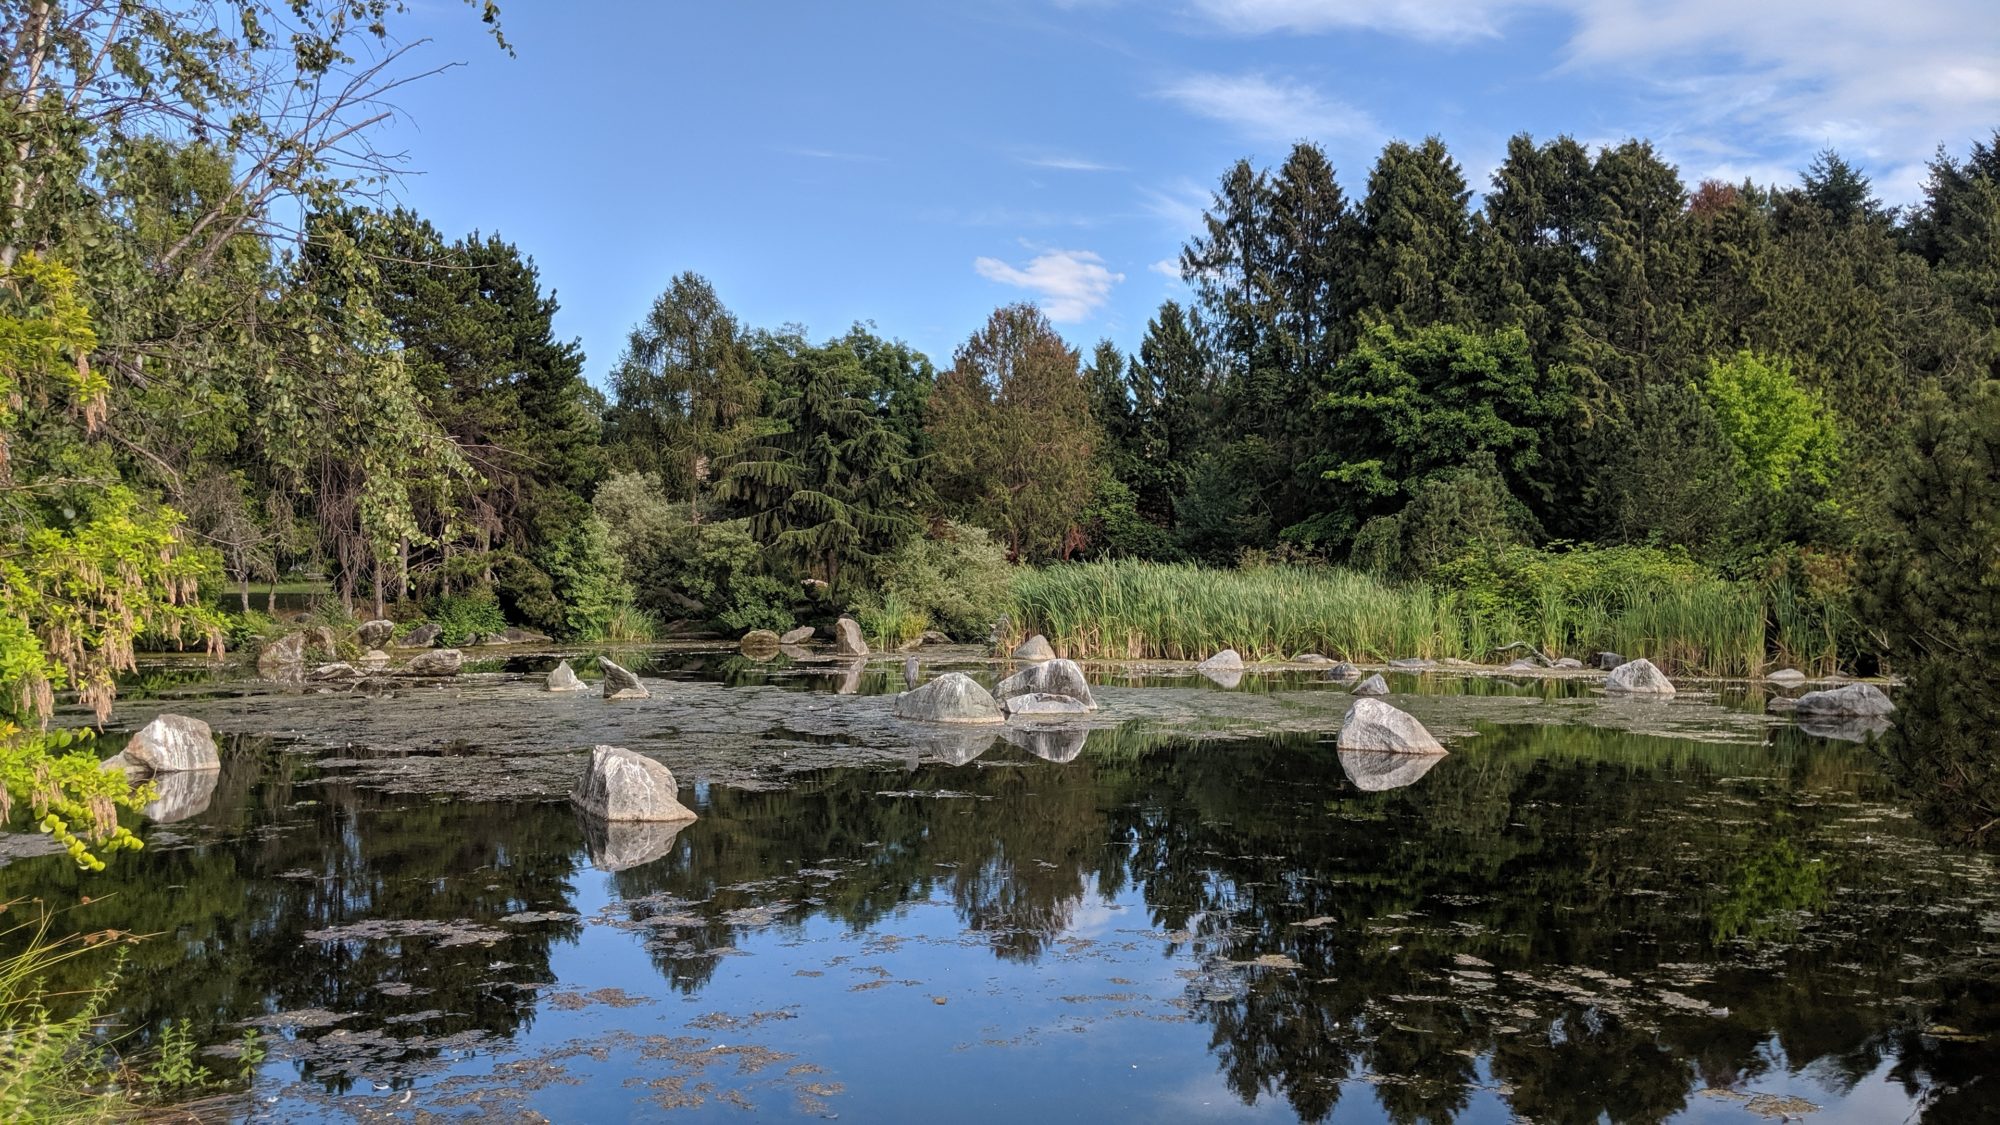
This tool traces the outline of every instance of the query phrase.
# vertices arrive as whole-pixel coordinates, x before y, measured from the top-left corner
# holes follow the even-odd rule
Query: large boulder
[[[1337,750],[1416,755],[1441,755],[1447,752],[1417,719],[1379,699],[1361,698],[1351,706],[1340,728],[1337,739]]]
[[[1013,650],[1011,659],[1027,662],[1038,662],[1051,660],[1056,657],[1055,651],[1047,638],[1039,633],[1029,637]]]
[[[259,674],[268,678],[296,677],[302,672],[307,638],[304,632],[295,632],[265,644],[259,653],[257,667]]]
[[[993,693],[1004,703],[1013,697],[1031,694],[1044,694],[1071,698],[1079,702],[1084,710],[1096,710],[1097,704],[1081,669],[1073,660],[1053,659],[1031,666],[1001,681]]]
[[[1028,693],[1013,696],[1005,700],[1004,707],[1010,716],[1064,715],[1086,714],[1095,708],[1071,696],[1042,693]]]
[[[866,656],[870,650],[859,623],[850,617],[842,616],[836,621],[835,632],[835,649],[838,654],[849,656]]]
[[[1604,689],[1610,694],[1669,697],[1675,694],[1675,687],[1660,670],[1644,657],[1619,664],[1607,676]]]
[[[650,698],[650,692],[640,682],[636,674],[605,657],[599,656],[598,665],[604,676],[603,691],[604,698],[614,700]]]
[[[447,677],[459,674],[463,663],[463,655],[458,649],[448,648],[423,652],[412,658],[401,670],[402,675],[414,677]]]
[[[1801,716],[1878,717],[1887,716],[1896,709],[1886,694],[1872,684],[1856,682],[1829,689],[1809,692],[1799,697],[1795,710]]]
[[[122,753],[123,759],[156,773],[220,769],[219,755],[210,727],[203,721],[179,715],[161,714],[134,734]]]
[[[679,802],[676,782],[668,767],[646,756],[621,747],[597,745],[578,784],[570,795],[573,803],[589,815],[609,821],[691,821],[697,815]]]
[[[800,645],[811,639],[816,633],[815,628],[810,626],[802,626],[783,633],[779,638],[781,645]]]
[[[767,660],[775,657],[779,653],[782,643],[778,634],[773,631],[764,629],[755,629],[746,633],[739,641],[739,651],[754,658]]]
[[[895,704],[895,714],[900,718],[919,721],[945,723],[1000,723],[1004,718],[998,704],[987,690],[963,673],[952,672],[941,675],[918,688],[899,694]]]
[[[567,660],[562,660],[549,674],[546,681],[546,690],[553,692],[579,692],[589,690],[589,686],[577,676]]]
[[[1385,696],[1391,693],[1389,687],[1383,676],[1379,673],[1370,675],[1360,683],[1352,690],[1352,694],[1359,696]]]
[[[1381,792],[1413,784],[1446,755],[1438,754],[1412,754],[1377,751],[1357,751],[1339,750],[1337,755],[1343,771],[1354,786],[1364,792]]]
[[[365,649],[379,649],[390,640],[394,633],[395,623],[389,619],[379,618],[363,622],[356,630],[356,641]]]
[[[1239,654],[1233,649],[1224,649],[1195,665],[1194,671],[1206,675],[1217,673],[1232,672],[1241,673],[1245,666]]]
[[[442,627],[434,623],[424,623],[415,627],[397,642],[399,647],[418,648],[427,648],[434,647],[442,637]]]

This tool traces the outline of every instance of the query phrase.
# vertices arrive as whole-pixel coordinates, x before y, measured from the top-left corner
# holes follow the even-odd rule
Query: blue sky
[[[396,92],[398,117],[378,144],[409,155],[393,194],[449,233],[497,230],[532,255],[562,302],[558,332],[583,340],[592,380],[602,383],[633,323],[676,271],[699,271],[749,326],[801,323],[823,336],[865,319],[945,363],[996,304],[1033,298],[1079,347],[1106,335],[1132,348],[1161,300],[1185,292],[1169,268],[1215,181],[1237,157],[1275,165],[1299,138],[1321,143],[1354,197],[1384,141],[1440,134],[1481,188],[1512,133],[1570,134],[1592,145],[1651,137],[1691,184],[1705,177],[1786,181],[1829,144],[1865,168],[1889,203],[1913,200],[1938,142],[1959,153],[2000,125],[2000,18],[1989,0],[1673,0],[1014,0],[503,3],[514,58],[495,50],[470,11],[447,0],[422,0],[408,24],[423,64],[465,63]]]

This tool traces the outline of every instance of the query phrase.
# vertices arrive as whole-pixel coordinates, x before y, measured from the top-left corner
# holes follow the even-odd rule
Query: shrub
[[[607,529],[607,543],[620,559],[636,605],[663,620],[692,619],[736,631],[765,627],[783,632],[795,622],[791,610],[797,590],[767,573],[762,552],[743,520],[693,523],[683,507],[663,499],[649,478],[639,474],[617,474],[601,487],[594,504]]]
[[[890,595],[878,603],[871,602],[859,606],[854,610],[857,621],[878,648],[897,648],[920,637],[932,624],[929,616],[897,595]]]
[[[452,645],[469,643],[475,635],[496,632],[506,628],[506,622],[496,595],[490,587],[474,586],[462,593],[430,599],[426,606],[429,620],[441,627],[441,643]]]
[[[604,636],[617,609],[631,602],[632,593],[625,583],[621,559],[612,546],[609,530],[602,519],[593,514],[578,523],[569,533],[551,545],[544,554],[543,565],[553,585],[559,608],[553,632],[563,637],[596,639]]]
[[[935,626],[960,641],[983,636],[1008,606],[1015,567],[1008,562],[1005,549],[983,529],[945,523],[930,537],[910,541],[888,559],[878,577],[879,597],[857,605],[857,612],[885,610],[892,603],[902,608],[906,615],[925,619],[916,632]]]

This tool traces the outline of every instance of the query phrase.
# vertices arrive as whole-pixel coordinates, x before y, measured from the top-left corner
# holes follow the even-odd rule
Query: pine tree
[[[1372,317],[1402,329],[1466,322],[1469,309],[1465,291],[1472,229],[1466,208],[1470,195],[1461,170],[1440,139],[1432,136],[1416,147],[1400,141],[1387,144],[1370,175],[1367,194],[1359,207],[1363,226],[1361,278],[1365,303]]]

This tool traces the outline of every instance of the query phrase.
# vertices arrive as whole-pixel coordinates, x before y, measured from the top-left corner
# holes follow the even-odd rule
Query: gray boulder
[[[1343,661],[1332,666],[1326,673],[1326,679],[1340,681],[1354,681],[1362,678],[1364,672],[1359,667],[1351,663]]]
[[[838,654],[850,656],[866,656],[870,651],[860,626],[852,617],[842,616],[836,621],[835,636],[835,649]]]
[[[650,693],[640,682],[635,674],[605,657],[599,656],[598,664],[604,676],[603,691],[604,698],[614,700],[650,698]]]
[[[415,627],[398,642],[399,647],[416,648],[427,648],[434,647],[442,637],[442,627],[433,623],[424,623]]]
[[[1351,706],[1340,728],[1337,739],[1337,750],[1416,755],[1441,755],[1447,752],[1417,719],[1379,699],[1361,698]]]
[[[459,674],[463,663],[463,654],[457,649],[448,648],[423,652],[412,658],[401,670],[402,675],[414,677],[447,677]]]
[[[1239,654],[1233,649],[1224,649],[1195,665],[1194,671],[1206,675],[1217,673],[1232,672],[1241,673],[1245,666]]]
[[[1332,659],[1319,653],[1303,652],[1292,656],[1292,663],[1316,665],[1324,665],[1333,663]]]
[[[347,662],[334,662],[314,667],[308,678],[317,682],[336,682],[357,679],[363,674]]]
[[[996,697],[1004,703],[1013,697],[1031,694],[1044,694],[1069,698],[1079,702],[1083,711],[1095,710],[1097,705],[1087,681],[1079,666],[1073,661],[1065,659],[1052,659],[1032,666],[1001,681],[995,690]]]
[[[677,785],[669,768],[653,759],[621,747],[597,745],[578,784],[571,794],[571,801],[589,815],[609,821],[692,821],[697,815],[679,802]]]
[[[1392,752],[1338,750],[1337,755],[1343,771],[1351,783],[1362,792],[1381,792],[1407,786],[1417,781],[1446,755],[1440,754],[1412,754]]]
[[[965,674],[952,672],[944,674],[918,688],[899,694],[895,704],[895,713],[898,718],[918,721],[944,723],[1000,723],[1003,718],[999,705],[984,688]]]
[[[1792,668],[1784,668],[1769,673],[1766,678],[1770,682],[1782,685],[1796,685],[1804,682],[1807,678],[1804,673]]]
[[[1353,689],[1352,694],[1360,696],[1385,696],[1390,694],[1390,689],[1382,675],[1374,674],[1369,676]]]
[[[295,632],[265,644],[259,653],[257,667],[259,674],[268,678],[296,677],[302,670],[307,638],[304,632]]]
[[[1095,708],[1071,696],[1035,692],[1011,696],[1004,701],[1005,710],[1011,716],[1061,715],[1086,714]]]
[[[1037,662],[1055,659],[1056,655],[1055,650],[1043,635],[1035,634],[1027,639],[1014,649],[1011,655],[1012,659],[1020,661]]]
[[[782,645],[800,645],[811,639],[816,633],[815,628],[810,626],[802,626],[788,631],[782,634],[779,639]]]
[[[1878,688],[1872,684],[1856,682],[1831,689],[1810,692],[1798,697],[1796,711],[1802,716],[1876,717],[1887,716],[1895,710],[1893,702]]]
[[[1674,686],[1663,673],[1647,659],[1639,658],[1619,665],[1606,676],[1605,689],[1607,693],[1622,695],[1635,695],[1669,697],[1675,694]]]
[[[121,754],[127,761],[157,773],[220,769],[219,755],[210,727],[203,721],[179,715],[161,714],[134,734]]]
[[[1427,658],[1399,658],[1388,661],[1388,667],[1395,670],[1418,671],[1433,669],[1437,666],[1436,662]]]
[[[567,660],[562,660],[549,674],[546,681],[546,690],[553,692],[578,692],[590,690],[588,686],[577,676]]]
[[[387,619],[379,618],[363,622],[356,630],[356,641],[365,649],[379,649],[390,640],[394,633],[396,623]]]
[[[1584,668],[1581,660],[1570,657],[1563,657],[1556,660],[1551,664],[1552,668],[1564,670],[1572,670]]]
[[[1598,652],[1594,658],[1594,666],[1603,671],[1611,671],[1625,662],[1624,658],[1619,654],[1612,652]]]

